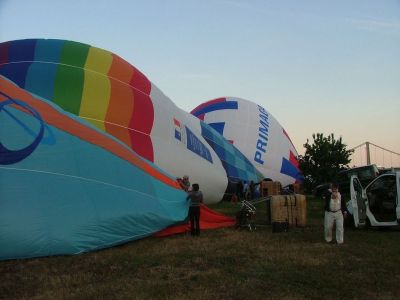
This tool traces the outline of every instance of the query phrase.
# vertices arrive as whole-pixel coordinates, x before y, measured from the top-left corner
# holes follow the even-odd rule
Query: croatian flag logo
[[[175,138],[180,141],[182,140],[182,128],[181,124],[177,119],[173,118],[175,129]]]

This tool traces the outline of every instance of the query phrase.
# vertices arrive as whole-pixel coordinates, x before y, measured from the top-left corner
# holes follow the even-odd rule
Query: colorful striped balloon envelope
[[[151,82],[136,68],[115,54],[86,44],[71,41],[38,39],[28,39],[0,43],[0,74],[6,77],[25,90],[38,95],[55,103],[65,110],[86,120],[122,141],[141,156],[151,161],[155,160],[150,135],[154,119],[154,111],[152,102],[150,98]]]

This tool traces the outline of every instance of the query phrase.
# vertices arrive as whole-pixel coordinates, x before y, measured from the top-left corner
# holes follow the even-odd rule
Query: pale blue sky
[[[369,141],[400,153],[400,0],[345,0],[341,1],[305,0],[288,1],[246,0],[145,0],[141,1],[69,0],[0,0],[0,41],[28,38],[53,38],[74,40],[109,50],[121,56],[139,69],[182,109],[189,111],[204,101],[223,96],[236,96],[256,102],[266,108],[286,129],[300,154],[304,152],[302,145],[315,132],[332,133],[343,138],[344,142],[351,147]]]

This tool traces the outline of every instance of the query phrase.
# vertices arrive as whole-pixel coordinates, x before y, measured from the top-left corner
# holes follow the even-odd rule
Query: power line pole
[[[370,157],[370,144],[367,140],[367,142],[365,142],[366,147],[366,151],[367,165],[370,165],[371,164]]]

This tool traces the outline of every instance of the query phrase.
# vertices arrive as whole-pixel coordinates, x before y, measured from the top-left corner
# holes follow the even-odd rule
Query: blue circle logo
[[[29,145],[21,149],[17,150],[12,150],[8,149],[0,142],[0,165],[7,165],[16,163],[24,159],[34,152],[37,147],[43,138],[45,126],[43,121],[39,113],[33,108],[24,102],[16,99],[11,99],[9,96],[8,99],[0,103],[0,113],[4,113],[7,114],[19,124],[23,127],[27,129],[32,134],[30,130],[19,120],[5,108],[10,105],[17,106],[21,107],[26,112],[30,114],[39,121],[40,125],[40,129],[37,135],[35,134],[33,142]]]

